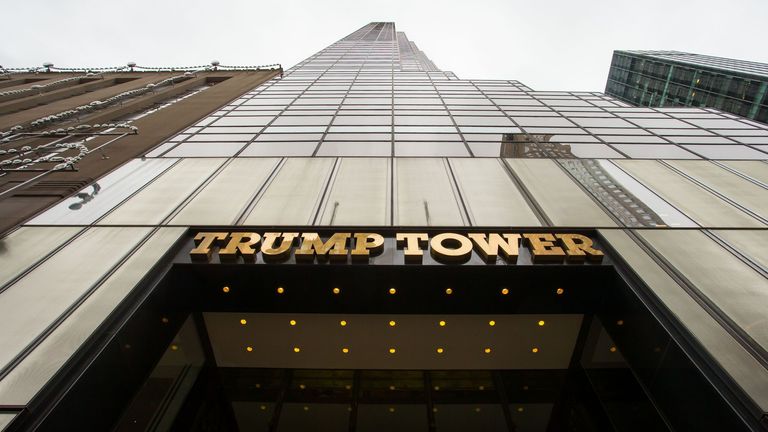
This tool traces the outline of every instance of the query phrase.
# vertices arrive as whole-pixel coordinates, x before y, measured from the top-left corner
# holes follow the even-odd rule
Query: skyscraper
[[[170,430],[521,430],[761,430],[768,407],[767,299],[768,126],[714,109],[634,107],[600,93],[533,90],[516,81],[466,80],[440,69],[392,23],[368,24],[260,86],[254,87],[149,151],[110,172],[76,194],[25,221],[0,242],[0,424],[9,430]]]
[[[696,54],[673,51],[615,51],[613,57],[606,88],[606,94],[636,105],[656,107],[679,106],[710,107],[768,124],[768,65],[760,63]]]

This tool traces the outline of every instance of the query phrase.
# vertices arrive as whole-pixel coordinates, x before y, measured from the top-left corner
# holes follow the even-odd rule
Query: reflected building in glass
[[[763,430],[768,409],[768,249],[768,125],[708,107],[637,107],[601,93],[534,90],[516,81],[463,79],[440,69],[391,22],[372,22],[263,84],[254,86],[164,138],[160,143],[22,223],[0,240],[0,430],[61,430],[75,425],[84,430],[191,430],[342,431],[550,431]]]
[[[662,107],[709,107],[768,124],[768,64],[674,51],[618,51],[614,51],[605,93],[618,99],[639,106]]]

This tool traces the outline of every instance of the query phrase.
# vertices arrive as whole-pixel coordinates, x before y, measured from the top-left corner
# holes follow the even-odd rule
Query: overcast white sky
[[[603,91],[613,49],[667,49],[699,53],[768,63],[766,30],[768,21],[768,0],[632,0],[545,0],[523,1],[508,0],[436,1],[406,0],[269,0],[164,1],[160,0],[97,1],[89,0],[30,0],[13,3],[4,9],[0,64],[7,67],[34,66],[50,61],[59,66],[117,66],[131,61],[150,66],[175,66],[205,64],[216,58],[226,65],[246,65],[280,63],[287,68],[371,21],[394,21],[441,69],[454,71],[460,78],[516,79],[537,90]]]

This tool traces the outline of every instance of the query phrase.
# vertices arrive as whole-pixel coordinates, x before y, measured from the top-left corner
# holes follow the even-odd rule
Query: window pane
[[[233,160],[208,184],[171,220],[170,224],[179,225],[233,225],[235,221],[275,167],[279,160],[275,158],[238,158]]]
[[[643,184],[648,187],[703,227],[756,227],[763,226],[759,222],[691,182],[676,174],[656,161],[644,160],[617,160],[613,162],[635,177]]]
[[[450,160],[460,190],[465,200],[471,221],[473,225],[498,226],[541,226],[540,222],[498,159],[455,158]]]
[[[2,265],[0,269],[0,288],[36,262],[74,236],[82,228],[76,227],[23,227],[8,235],[0,241],[0,261]]]
[[[534,198],[554,224],[560,226],[616,226],[615,222],[566,175],[564,171],[552,160],[540,159],[504,159],[521,180],[526,188],[530,191]]]
[[[0,352],[0,369],[5,368],[13,358],[38,337],[57,319],[84,294],[150,232],[151,228],[138,228],[120,227],[118,228],[92,228],[3,292],[3,300],[0,304],[0,344],[3,348]]]
[[[708,161],[668,161],[669,164],[710,188],[723,195],[752,212],[764,218],[768,217],[768,190],[725,170]]]
[[[159,224],[223,163],[224,159],[207,158],[203,159],[184,159],[117,208],[98,223],[106,225],[138,224],[142,225]]]
[[[144,160],[134,159],[82,190],[73,197],[68,198],[32,220],[28,224],[52,224],[87,225],[92,223],[151,181],[175,163],[178,159],[152,159]]]
[[[103,321],[158,261],[181,235],[185,233],[185,228],[161,228],[145,243],[65,320],[10,372],[0,383],[0,405],[26,405]],[[77,255],[78,259],[91,259],[83,255]],[[138,231],[128,231],[136,235]]]
[[[244,225],[301,225],[312,224],[319,203],[320,197],[330,175],[335,159],[331,158],[292,158],[287,160],[245,220]]]
[[[390,189],[390,159],[378,158],[344,158],[339,161],[339,167],[333,182],[332,188],[321,213],[320,225],[365,225],[382,226],[389,225]]]
[[[447,165],[443,159],[433,158],[416,159],[406,158],[395,159],[396,169],[396,201],[397,205],[395,225],[410,225],[433,226],[449,225],[458,226],[465,225],[464,219],[459,208],[457,197],[451,182]]]

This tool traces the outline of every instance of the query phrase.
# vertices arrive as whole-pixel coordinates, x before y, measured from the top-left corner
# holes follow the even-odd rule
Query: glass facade
[[[673,51],[615,51],[613,57],[605,93],[637,106],[658,107],[710,107],[768,124],[768,65],[759,63]]]
[[[260,86],[247,92],[145,153],[24,223],[0,243],[0,430],[63,430],[76,420],[84,430],[313,430],[429,430],[578,431],[759,430],[768,409],[768,356],[766,240],[768,217],[768,128],[758,116],[697,107],[638,107],[602,93],[533,90],[518,81],[467,80],[440,69],[392,23],[370,23]],[[450,232],[468,234],[495,232],[580,232],[594,239],[606,256],[602,264],[567,262],[539,264],[523,252],[516,266],[500,259],[488,264],[476,254],[464,264],[443,264],[427,253],[421,266],[408,264],[394,237],[396,232]],[[280,265],[261,258],[198,263],[188,253],[199,231],[318,232],[324,240],[337,231],[382,233],[385,252],[365,263],[302,263],[292,254]],[[88,406],[94,415],[76,418]]]

